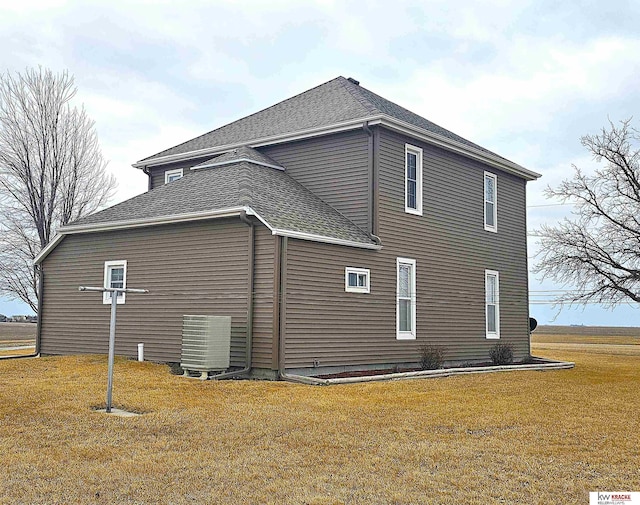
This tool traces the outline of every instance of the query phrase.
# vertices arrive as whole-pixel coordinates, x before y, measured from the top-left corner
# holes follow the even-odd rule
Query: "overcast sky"
[[[580,144],[581,135],[595,133],[610,120],[617,121],[635,115],[640,99],[640,35],[640,2],[602,1],[414,1],[354,2],[334,1],[222,1],[70,2],[51,0],[41,2],[0,0],[0,71],[19,71],[39,65],[74,74],[79,90],[76,103],[83,104],[96,123],[103,151],[120,185],[115,203],[147,190],[147,178],[131,163],[341,75],[356,77],[363,86],[503,156],[544,175],[540,181],[528,184],[529,228],[556,221],[571,208],[548,205],[541,190],[570,175],[572,163],[587,169],[594,164]],[[610,311],[592,305],[578,310],[562,310],[555,323],[640,325],[640,310],[627,306]],[[548,305],[532,305],[531,312],[542,323],[550,323],[555,314]],[[26,305],[0,300],[0,314],[27,313]],[[531,278],[532,299],[548,300],[539,290],[560,288]],[[535,237],[530,238],[531,255],[535,249]]]

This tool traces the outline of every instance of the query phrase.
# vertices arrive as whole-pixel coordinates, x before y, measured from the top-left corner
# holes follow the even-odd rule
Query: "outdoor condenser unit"
[[[225,370],[230,366],[231,316],[183,315],[181,366],[187,375],[189,371],[201,372],[203,378],[208,377],[208,372]]]

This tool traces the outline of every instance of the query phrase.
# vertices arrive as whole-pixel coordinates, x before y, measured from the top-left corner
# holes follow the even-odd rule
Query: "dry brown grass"
[[[316,387],[264,381],[201,382],[170,375],[166,366],[117,359],[113,400],[122,408],[145,412],[141,417],[125,419],[98,413],[91,408],[104,404],[106,359],[91,356],[0,361],[0,451],[5,470],[0,475],[0,503],[172,503],[273,504],[548,503],[587,503],[589,490],[640,490],[640,356],[606,356],[582,352],[552,351],[549,357],[576,361],[575,370],[506,373],[328,387]]]
[[[18,349],[3,349],[0,341],[0,357],[15,356],[25,356],[30,354],[34,354],[35,350],[35,345],[24,348]]]
[[[596,336],[574,335],[561,335],[539,334],[534,332],[532,335],[532,344],[555,343],[593,344],[618,345],[640,345],[640,337],[628,336]]]

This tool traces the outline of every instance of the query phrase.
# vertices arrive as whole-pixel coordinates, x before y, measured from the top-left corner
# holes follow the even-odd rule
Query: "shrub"
[[[491,349],[489,354],[491,360],[494,365],[505,365],[513,363],[513,350],[511,345],[498,342]]]
[[[425,345],[420,348],[420,366],[422,370],[432,370],[441,368],[444,362],[445,348],[440,346],[430,345]]]

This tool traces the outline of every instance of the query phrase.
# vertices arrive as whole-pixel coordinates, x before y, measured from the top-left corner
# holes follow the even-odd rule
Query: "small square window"
[[[109,261],[105,262],[104,271],[104,282],[103,286],[106,288],[119,288],[126,289],[126,274],[127,264],[126,260],[119,260],[115,261]],[[103,292],[103,304],[111,304],[112,300],[112,292]],[[118,293],[117,298],[117,304],[125,304],[125,293]]]
[[[351,267],[345,267],[345,292],[370,293],[370,270],[368,269]]]
[[[177,169],[173,170],[170,170],[165,172],[165,184],[172,182],[179,179],[183,177],[183,169]]]

